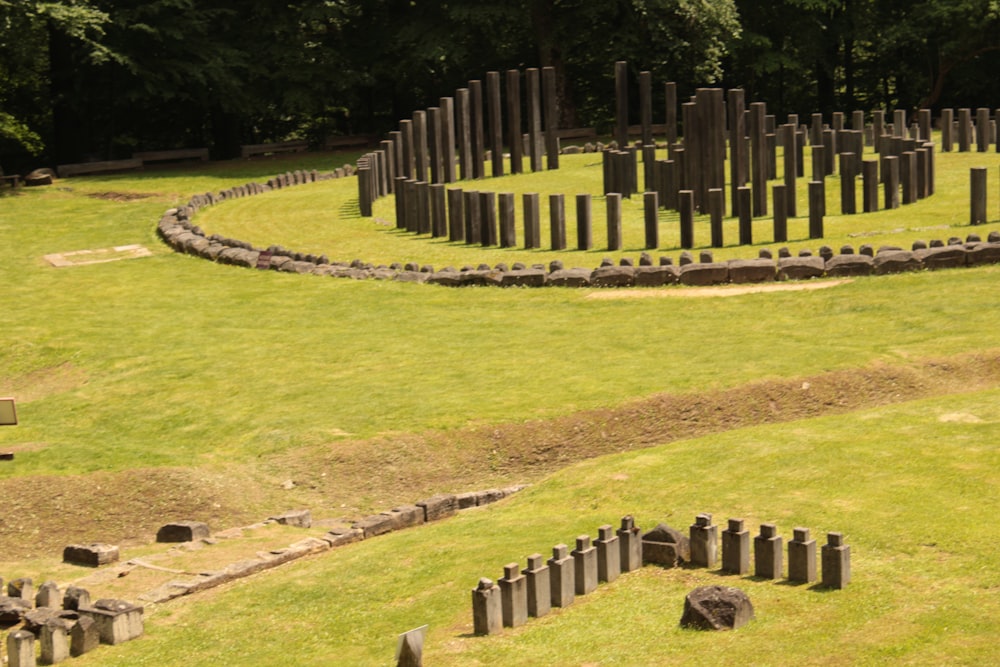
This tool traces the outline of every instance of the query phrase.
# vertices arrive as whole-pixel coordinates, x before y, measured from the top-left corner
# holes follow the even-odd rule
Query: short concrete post
[[[620,562],[621,572],[628,572],[636,570],[642,567],[642,553],[641,530],[634,525],[634,519],[631,515],[627,515],[621,519],[621,525],[617,532],[619,540]]]
[[[35,667],[36,663],[35,650],[35,638],[33,634],[26,630],[18,630],[8,634],[6,643],[8,662],[8,667]]]
[[[655,249],[659,247],[658,214],[658,193],[654,191],[648,191],[644,193],[644,212],[645,234],[645,249]]]
[[[40,663],[44,665],[52,665],[64,661],[70,656],[67,629],[60,621],[49,623],[42,626],[40,634]]]
[[[983,167],[975,167],[970,169],[970,225],[984,224],[987,219],[987,168]]]
[[[591,194],[577,194],[576,199],[577,233],[577,246],[578,250],[590,250],[593,244],[592,237],[592,229],[591,198]]]
[[[825,186],[824,181],[810,181],[808,187],[809,209],[809,239],[818,239],[823,237],[825,200]]]
[[[810,583],[816,580],[816,541],[810,538],[810,532],[808,528],[793,528],[793,538],[788,544],[788,579],[793,582],[804,583]]]
[[[448,227],[445,184],[436,183],[429,186],[431,225],[431,232],[433,237],[438,238],[444,237],[448,235]]]
[[[599,528],[599,536],[595,543],[597,552],[598,576],[598,581],[609,583],[615,581],[621,573],[621,557],[618,538],[615,534],[612,525],[604,525]]]
[[[764,523],[760,527],[760,534],[754,538],[755,576],[770,579],[776,579],[782,577],[783,565],[783,540],[777,533],[777,528],[775,524]]]
[[[521,572],[525,577],[527,585],[527,612],[529,616],[537,618],[546,615],[551,609],[550,571],[542,555],[538,554],[529,555],[527,567]]]
[[[565,216],[565,197],[561,194],[550,194],[550,228],[551,250],[566,250]]]
[[[683,249],[690,249],[694,247],[694,192],[691,190],[682,190],[678,194],[680,229],[680,244]]]
[[[503,248],[512,248],[516,246],[516,227],[515,204],[515,195],[512,193],[500,193],[498,196],[499,218],[499,245]]]
[[[623,243],[622,235],[621,198],[621,193],[608,193],[606,196],[606,206],[607,228],[608,250],[613,251],[621,250]]]
[[[550,598],[552,606],[562,608],[572,604],[575,598],[575,562],[573,557],[568,554],[568,547],[564,544],[560,544],[553,547],[553,556],[547,561],[550,572]]]
[[[572,553],[575,564],[575,591],[577,595],[587,595],[597,588],[598,582],[597,552],[595,547],[591,545],[591,539],[589,535],[580,535],[576,541],[576,548]]]
[[[773,204],[773,238],[774,242],[787,242],[788,238],[787,233],[787,213],[785,203],[785,186],[782,184],[777,184],[772,187],[773,192],[772,196]]]
[[[500,588],[487,578],[482,578],[476,588],[472,590],[472,598],[474,634],[479,635],[485,635],[496,634],[502,631],[502,609]]]
[[[753,245],[752,217],[752,194],[750,188],[745,186],[741,186],[736,189],[737,212],[739,219],[739,241],[740,245]]]
[[[689,528],[690,552],[692,565],[703,567],[714,567],[717,561],[718,527],[712,523],[712,515],[707,513],[698,514],[694,523]]]
[[[479,206],[481,243],[483,247],[498,245],[497,216],[497,198],[495,192],[479,192],[480,204]]]
[[[879,183],[878,174],[878,160],[865,160],[862,164],[862,190],[863,212],[875,212],[879,210],[879,206],[878,187]]]
[[[711,244],[714,247],[724,247],[723,214],[724,216],[724,191],[720,188],[712,188],[708,190],[708,209],[710,218]]]
[[[885,156],[883,160],[884,168],[883,181],[884,179],[884,208],[889,209],[893,209],[898,208],[900,204],[899,191],[899,179],[900,175],[899,162],[899,158],[895,156]]]
[[[527,581],[525,576],[521,574],[517,563],[510,563],[504,567],[504,576],[498,582],[501,594],[502,622],[504,627],[519,627],[527,621]]]
[[[840,153],[840,164],[841,194],[841,208],[842,214],[855,214],[857,211],[856,206],[855,183],[855,155],[852,153]]]
[[[750,540],[749,531],[744,528],[744,519],[738,518],[734,519],[730,518],[728,522],[728,529],[722,532],[722,571],[726,573],[742,575],[749,573],[750,553]]]
[[[448,235],[449,241],[456,242],[464,241],[464,200],[462,190],[457,188],[447,190],[448,228]]]
[[[841,532],[831,532],[827,534],[828,543],[822,547],[822,584],[826,587],[838,589],[843,589],[851,580],[850,557],[850,546],[845,544]]]
[[[523,197],[524,239],[524,243],[525,249],[541,248],[540,223],[540,197],[539,193],[525,193]]]

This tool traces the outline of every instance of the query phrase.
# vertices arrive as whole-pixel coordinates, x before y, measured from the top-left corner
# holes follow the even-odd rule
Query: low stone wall
[[[681,252],[675,264],[673,257],[643,252],[637,259],[623,258],[617,264],[606,258],[598,268],[566,268],[560,260],[547,265],[522,263],[436,268],[416,263],[377,265],[360,260],[332,261],[327,256],[302,253],[276,245],[259,249],[246,242],[214,234],[208,235],[192,221],[199,209],[236,198],[241,198],[296,185],[352,175],[355,169],[349,165],[329,173],[295,171],[272,177],[266,184],[249,183],[214,194],[195,195],[185,206],[166,210],[157,226],[158,235],[175,250],[225,264],[303,274],[360,279],[390,280],[451,286],[544,287],[656,287],[675,284],[703,286],[731,283],[757,283],[796,279],[873,275],[1000,263],[1000,231],[989,232],[986,242],[977,234],[969,234],[964,240],[956,237],[946,240],[915,241],[909,250],[898,247],[842,246],[838,254],[827,246],[799,251],[794,257],[787,247],[780,248],[776,259],[769,249],[761,249],[757,258],[715,262],[711,251],[701,251],[697,263],[690,252]]]

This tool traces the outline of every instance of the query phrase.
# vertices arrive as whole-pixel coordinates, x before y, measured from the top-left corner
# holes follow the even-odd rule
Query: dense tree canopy
[[[556,68],[562,124],[611,126],[614,60],[627,60],[634,71],[649,70],[657,81],[677,81],[683,96],[706,84],[747,88],[749,99],[767,101],[773,113],[957,106],[1000,106],[1000,93],[991,78],[1000,63],[1000,3],[995,0],[515,0],[296,0],[0,0],[0,162],[62,162],[119,157],[141,149],[209,145],[218,158],[233,155],[240,143],[296,137],[317,140],[331,134],[385,133],[402,118],[492,70],[544,66]]]

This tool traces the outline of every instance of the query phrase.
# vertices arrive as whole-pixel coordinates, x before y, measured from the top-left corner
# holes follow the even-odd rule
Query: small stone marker
[[[91,601],[89,591],[79,587],[73,586],[69,586],[64,593],[62,604],[63,609],[68,610],[77,610],[81,607],[89,607]]]
[[[8,667],[34,667],[36,664],[35,653],[35,637],[32,633],[25,630],[19,630],[8,634],[6,643],[7,649]]]
[[[510,563],[504,567],[504,577],[498,581],[501,593],[502,615],[503,627],[518,627],[526,623],[528,614],[527,607],[527,581],[525,576],[521,574],[517,563]]]
[[[424,625],[420,627],[399,635],[396,653],[397,667],[421,667],[422,663],[422,652],[428,626]]]
[[[776,579],[781,577],[783,569],[782,539],[777,533],[777,528],[775,524],[766,523],[760,525],[760,534],[754,538],[755,576],[770,579]]]
[[[575,599],[575,562],[573,557],[568,554],[568,547],[564,544],[560,544],[553,547],[553,556],[548,561],[550,573],[550,598],[552,606],[561,608],[572,604]]]
[[[255,267],[260,270],[266,270],[270,268],[270,261],[272,256],[272,252],[266,250],[259,252]]]
[[[690,525],[689,534],[692,565],[703,567],[714,567],[717,560],[717,545],[718,527],[712,524],[712,514],[702,513],[697,516],[694,524]]]
[[[597,551],[598,573],[598,581],[610,583],[616,580],[621,573],[619,541],[611,525],[599,526],[599,536],[595,543]]]
[[[587,595],[597,588],[598,582],[598,573],[597,552],[595,547],[591,545],[591,539],[589,535],[580,535],[576,541],[576,548],[572,553],[575,563],[575,591],[577,595]]]
[[[534,554],[528,557],[528,565],[522,572],[526,579],[527,585],[527,611],[529,616],[537,618],[546,615],[551,609],[550,571],[541,554]]]
[[[487,635],[496,634],[502,631],[502,610],[500,589],[489,578],[481,578],[476,588],[472,590],[472,596],[474,635]]]
[[[680,623],[681,627],[703,630],[723,630],[738,629],[754,618],[754,609],[746,593],[736,588],[720,586],[707,586],[698,588],[686,595],[684,610]]]
[[[793,528],[793,538],[788,544],[788,579],[793,582],[810,583],[816,580],[816,542],[810,538],[809,528]]]
[[[56,622],[43,625],[40,634],[40,663],[44,665],[58,664],[70,656],[68,635],[66,625],[62,623]]]
[[[192,521],[184,521],[166,524],[159,529],[156,536],[156,541],[160,543],[165,543],[188,542],[209,537],[211,533],[207,524],[202,522]]]
[[[7,587],[7,595],[12,598],[18,598],[23,600],[31,607],[34,605],[35,593],[33,582],[31,578],[19,578],[9,581]]]
[[[81,616],[73,627],[70,632],[70,653],[74,658],[96,649],[100,641],[100,635],[95,621],[90,616]]]
[[[62,595],[56,583],[51,581],[47,581],[40,586],[35,598],[35,607],[42,607],[60,608],[62,604]]]
[[[16,413],[15,398],[5,397],[7,398],[0,398],[0,426],[14,426],[18,424]]]
[[[743,518],[730,518],[728,522],[728,528],[722,534],[722,571],[731,574],[743,575],[749,573],[750,546],[749,531],[745,529]]]
[[[827,535],[828,543],[822,547],[822,584],[827,587],[837,589],[844,589],[851,579],[850,558],[850,546],[845,544],[841,532],[831,532]]]
[[[620,554],[619,561],[622,572],[630,572],[642,567],[642,549],[641,530],[634,525],[634,519],[632,515],[627,515],[621,519],[621,526],[617,532]]]

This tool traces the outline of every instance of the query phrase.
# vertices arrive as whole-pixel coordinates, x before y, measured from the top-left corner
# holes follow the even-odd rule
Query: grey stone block
[[[91,617],[96,625],[101,643],[115,645],[141,636],[143,632],[143,608],[122,600],[108,599],[99,599],[90,607],[84,607],[79,610],[80,614]]]
[[[120,556],[119,548],[113,545],[97,543],[86,545],[71,545],[64,548],[63,555],[63,561],[72,564],[96,567],[118,561]]]
[[[498,582],[501,594],[502,622],[505,627],[518,627],[526,623],[528,615],[527,579],[520,571],[517,563],[510,563],[504,567],[504,576]]]
[[[156,541],[163,543],[188,542],[209,537],[211,533],[207,524],[202,522],[194,521],[185,521],[181,522],[170,523],[163,526],[157,531]]]
[[[816,580],[816,542],[810,538],[808,528],[794,528],[793,533],[793,538],[788,544],[788,578],[790,582],[805,583],[810,583]]]
[[[424,521],[428,522],[449,517],[453,515],[458,508],[457,497],[453,494],[439,494],[428,499],[417,502],[416,505],[423,508],[424,512]]]
[[[872,274],[874,263],[873,258],[867,255],[854,254],[852,255],[839,255],[832,257],[826,261],[825,270],[828,276],[848,277],[853,276],[863,276]]]
[[[728,265],[724,263],[692,263],[680,267],[679,282],[682,284],[692,286],[708,286],[722,284],[728,281],[729,277]]]
[[[596,269],[591,273],[590,284],[594,287],[628,287],[634,285],[635,281],[635,268],[630,266],[604,266]]]
[[[777,267],[773,260],[765,258],[745,260],[736,259],[727,261],[730,283],[750,283],[771,282],[776,279]]]
[[[778,278],[781,280],[797,280],[817,278],[822,277],[825,273],[825,262],[821,257],[805,256],[800,256],[796,257],[783,257],[779,259],[778,270]]]
[[[502,608],[500,588],[489,579],[481,578],[476,588],[472,590],[472,598],[474,635],[486,635],[497,634],[502,631]]]
[[[899,250],[895,251],[878,252],[874,258],[873,269],[873,273],[877,275],[881,275],[918,270],[923,267],[922,262],[916,257],[912,251]]]
[[[547,561],[550,572],[550,594],[551,606],[562,608],[572,604],[575,599],[575,560],[568,552],[566,544],[560,544],[553,547],[553,556]]]
[[[527,566],[522,572],[526,579],[527,585],[527,607],[528,615],[536,618],[546,615],[551,609],[551,590],[550,570],[541,554],[534,554],[529,556]]]
[[[310,510],[305,509],[303,510],[295,510],[286,512],[282,514],[269,518],[284,526],[285,525],[304,528],[310,528],[312,523]]]
[[[554,271],[547,276],[545,285],[559,287],[585,287],[590,286],[592,270],[581,268],[573,268]]]
[[[77,657],[96,649],[100,642],[100,636],[96,622],[90,616],[81,616],[73,627],[70,632],[70,653],[72,657]]]

